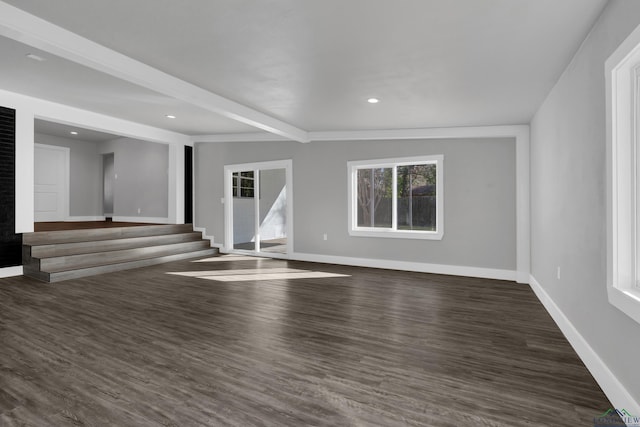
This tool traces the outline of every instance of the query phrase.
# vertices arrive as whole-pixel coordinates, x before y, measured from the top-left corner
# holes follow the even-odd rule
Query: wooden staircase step
[[[45,258],[102,252],[143,247],[185,242],[201,240],[201,233],[197,232],[190,232],[186,233],[180,233],[163,235],[115,239],[84,242],[68,243],[62,243],[42,245],[24,245],[29,251],[22,256],[32,258]]]
[[[217,255],[218,251],[215,247],[192,252],[180,253],[158,257],[97,266],[56,272],[48,272],[40,271],[24,265],[24,275],[35,278],[43,281],[52,283],[77,278],[120,271],[160,264],[168,262],[192,258]]]
[[[49,282],[56,282],[69,279],[153,265],[171,261],[203,256],[211,256],[217,254],[219,250],[210,247],[210,241],[202,239],[201,233],[194,232],[191,224],[184,225],[158,225],[74,230],[28,233],[23,235],[23,269],[26,276]]]
[[[179,225],[158,225],[127,227],[119,227],[96,229],[70,230],[40,232],[23,234],[23,244],[32,246],[67,243],[71,243],[128,238],[140,237],[193,232],[192,224],[181,224]]]
[[[103,252],[64,256],[39,259],[40,270],[48,272],[53,272],[112,264],[123,262],[150,258],[195,251],[210,248],[209,241],[201,241],[179,243],[144,247]]]

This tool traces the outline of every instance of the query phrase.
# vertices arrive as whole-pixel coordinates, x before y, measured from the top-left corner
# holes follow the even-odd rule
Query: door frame
[[[225,238],[222,250],[226,253],[233,253],[253,255],[276,258],[290,258],[293,253],[293,184],[292,163],[292,159],[281,160],[238,164],[224,165],[224,234]],[[256,172],[255,176],[259,179],[259,170],[285,169],[285,175],[287,206],[286,210],[287,216],[287,222],[286,226],[287,234],[287,249],[285,254],[266,252],[258,252],[254,250],[244,250],[234,249],[233,234],[233,212],[232,173],[252,170]],[[259,239],[259,198],[255,202],[256,216],[256,235]]]
[[[44,149],[58,151],[63,153],[64,165],[64,169],[63,188],[61,196],[63,209],[62,214],[63,218],[58,221],[67,221],[70,217],[70,147],[57,146],[39,143],[34,143],[34,196],[35,194],[35,172],[35,150],[39,148]],[[34,222],[36,222],[35,217],[35,206],[34,209]]]
[[[115,175],[115,154],[114,150],[109,152],[105,152],[100,154],[102,162],[101,161],[102,175],[102,215],[104,219],[109,218],[113,218],[115,215],[115,186],[116,182]],[[112,195],[112,199],[111,203],[112,207],[111,212],[106,212],[105,205],[106,205],[105,194],[105,160],[106,156],[113,156],[113,165],[112,190],[111,188]]]

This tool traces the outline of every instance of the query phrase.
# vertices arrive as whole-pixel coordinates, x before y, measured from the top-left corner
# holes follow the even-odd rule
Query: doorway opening
[[[249,254],[281,258],[288,257],[292,252],[293,228],[292,187],[292,160],[233,165],[228,165],[224,167],[225,187],[225,252]]]
[[[103,166],[103,215],[107,221],[111,221],[114,214],[114,200],[115,174],[114,153],[102,154]]]

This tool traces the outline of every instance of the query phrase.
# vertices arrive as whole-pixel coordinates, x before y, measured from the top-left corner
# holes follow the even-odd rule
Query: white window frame
[[[255,177],[244,177],[239,175],[243,172],[249,172],[247,171],[240,171],[236,172],[233,172],[232,177],[232,189],[236,189],[236,194],[233,198],[254,198],[256,193],[256,184],[255,186],[256,181]],[[251,196],[242,196],[242,189],[247,187],[241,187],[242,180],[252,181],[253,185],[252,189],[254,194]],[[251,171],[256,173],[253,170]]]
[[[444,233],[444,155],[423,156],[357,161],[351,161],[347,163],[348,171],[348,226],[349,234],[353,236],[414,239],[442,240]],[[397,166],[414,165],[421,164],[436,164],[436,231],[397,230],[397,203],[395,195],[397,184]],[[392,228],[366,227],[357,226],[357,170],[367,168],[393,168],[393,179],[392,184],[394,195],[393,199],[392,214]]]
[[[605,64],[606,84],[607,168],[607,293],[609,302],[640,324],[640,161],[639,157],[640,153],[640,25],[618,48],[608,59]]]

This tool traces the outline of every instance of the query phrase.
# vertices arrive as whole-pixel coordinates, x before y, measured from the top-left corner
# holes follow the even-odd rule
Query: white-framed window
[[[417,157],[384,159],[348,162],[349,190],[349,234],[356,236],[425,239],[441,240],[443,236],[444,221],[443,184],[443,154]]]
[[[607,102],[607,291],[609,302],[635,320],[640,323],[640,26],[619,47],[605,62]]]
[[[232,177],[232,189],[233,197],[238,198],[253,198],[255,190],[255,182],[254,171],[243,171],[239,172],[233,172]]]

